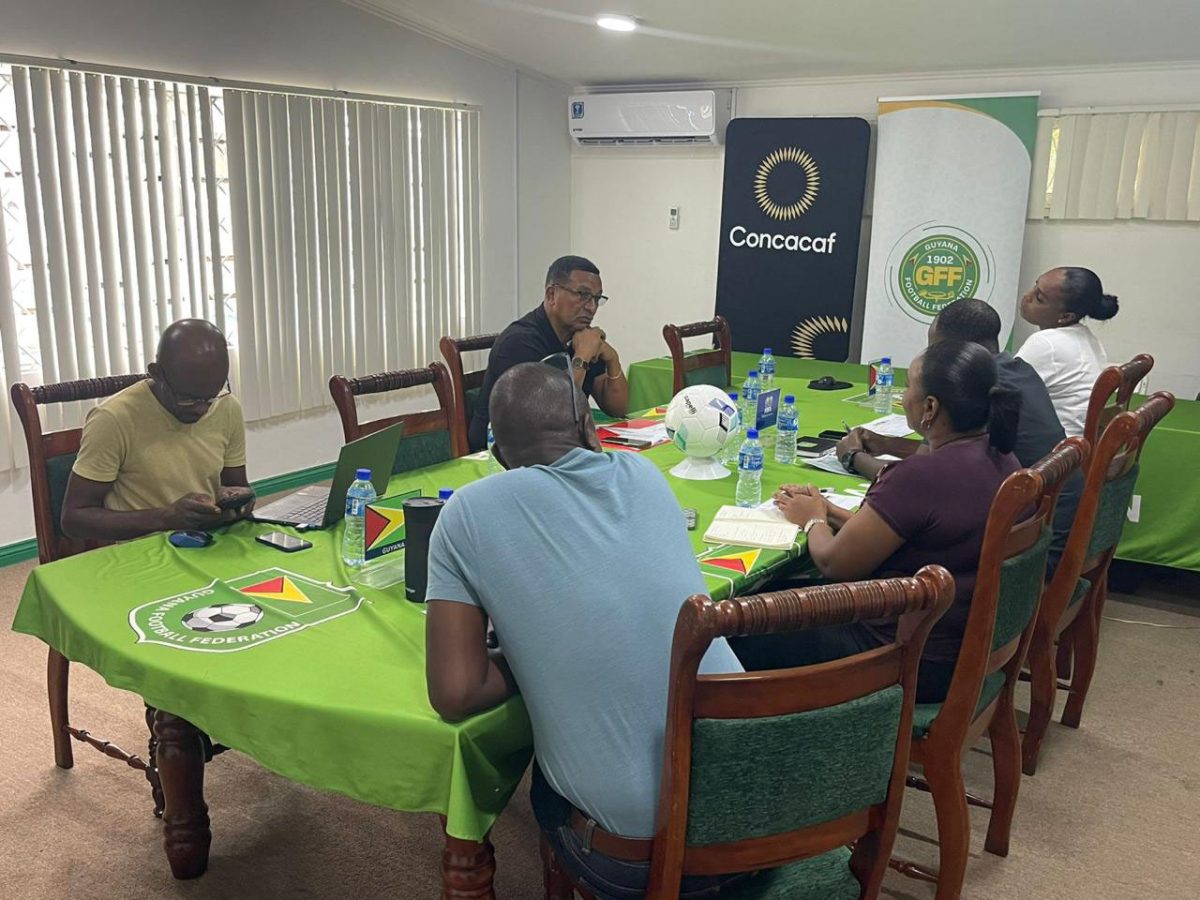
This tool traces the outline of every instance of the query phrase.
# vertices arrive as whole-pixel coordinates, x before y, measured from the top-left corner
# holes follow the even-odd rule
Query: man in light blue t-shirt
[[[489,401],[496,453],[508,470],[460,489],[443,508],[431,539],[428,576],[427,673],[431,705],[447,719],[457,719],[499,703],[519,687],[532,721],[536,758],[532,801],[540,823],[568,871],[601,889],[618,885],[635,892],[645,885],[647,862],[580,852],[587,818],[609,834],[641,840],[653,835],[662,762],[671,641],[678,609],[688,596],[706,591],[677,501],[657,468],[634,453],[602,453],[586,403],[563,371],[537,362],[515,365],[498,380]],[[743,671],[723,638],[712,644],[699,669],[704,673]],[[487,618],[491,618],[504,656],[486,651]],[[719,880],[687,879],[684,897]]]

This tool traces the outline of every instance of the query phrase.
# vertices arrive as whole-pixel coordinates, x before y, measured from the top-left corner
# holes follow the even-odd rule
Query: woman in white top
[[[1075,267],[1059,267],[1044,273],[1021,299],[1020,310],[1023,319],[1041,329],[1028,338],[1016,355],[1030,364],[1042,378],[1067,436],[1083,435],[1090,394],[1099,374],[1107,365],[1106,353],[1100,341],[1081,320],[1087,317],[1098,320],[1108,320],[1118,313],[1118,297],[1103,292],[1100,280],[1090,269]]]

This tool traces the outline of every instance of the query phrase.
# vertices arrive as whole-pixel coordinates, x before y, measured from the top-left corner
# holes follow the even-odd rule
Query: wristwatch
[[[590,367],[590,362],[577,355],[571,359],[571,364],[574,369],[580,369],[585,370]]]
[[[854,467],[854,460],[856,455],[862,451],[859,449],[852,449],[847,451],[839,458],[839,462],[847,471],[855,474],[859,474]]]
[[[813,527],[814,527],[818,524],[823,524],[828,525],[827,519],[824,517],[814,517],[806,522],[802,530],[807,535]]]

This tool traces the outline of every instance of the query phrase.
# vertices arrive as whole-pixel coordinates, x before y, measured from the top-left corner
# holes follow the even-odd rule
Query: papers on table
[[[848,511],[854,511],[863,503],[863,497],[858,495],[834,493],[824,495],[825,499],[835,506]]]
[[[820,456],[811,458],[801,458],[800,461],[805,465],[824,471],[836,474],[857,477],[842,466],[835,451],[830,451]]]
[[[601,442],[606,448],[639,451],[667,443],[670,439],[663,421],[643,418],[623,422],[619,424],[599,426],[597,432]]]
[[[609,432],[615,436],[628,439],[650,441],[655,443],[666,442],[669,438],[665,424],[661,421],[644,427],[629,427],[607,426],[604,431]]]
[[[722,506],[704,535],[704,542],[728,544],[766,549],[788,550],[796,540],[800,527],[790,523],[775,509],[765,509],[765,505],[755,508],[745,508],[733,506]]]
[[[906,437],[913,432],[909,426],[905,415],[888,414],[859,426],[881,435],[900,437]]]

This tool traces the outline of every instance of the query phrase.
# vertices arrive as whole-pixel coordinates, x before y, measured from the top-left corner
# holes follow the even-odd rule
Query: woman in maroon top
[[[814,486],[785,485],[775,496],[776,505],[789,520],[804,527],[810,556],[824,578],[839,581],[912,574],[926,563],[946,566],[956,579],[955,603],[935,626],[926,644],[918,682],[918,702],[938,702],[945,699],[964,632],[986,522],[993,499],[1004,479],[1021,466],[1012,452],[1019,410],[1019,396],[999,386],[993,355],[979,344],[949,339],[933,345],[911,363],[903,403],[909,426],[924,438],[930,450],[889,465],[871,486],[859,511],[851,514],[827,502]],[[895,621],[854,624],[742,639],[732,646],[748,670],[827,662],[888,643],[894,638]]]

